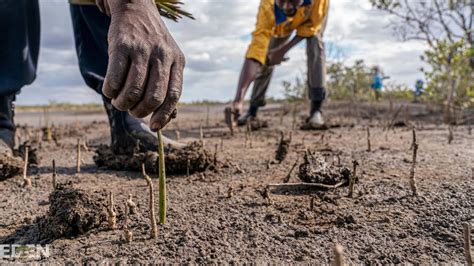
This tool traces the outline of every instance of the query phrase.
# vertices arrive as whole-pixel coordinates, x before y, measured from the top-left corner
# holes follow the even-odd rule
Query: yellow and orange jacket
[[[246,57],[247,58],[256,60],[262,64],[265,64],[269,43],[272,37],[289,37],[295,29],[297,36],[308,38],[314,36],[321,28],[328,14],[329,0],[305,0],[303,5],[298,10],[294,17],[286,17],[282,12],[275,4],[275,0],[261,0],[257,18],[256,28],[252,35],[252,40],[247,52]]]

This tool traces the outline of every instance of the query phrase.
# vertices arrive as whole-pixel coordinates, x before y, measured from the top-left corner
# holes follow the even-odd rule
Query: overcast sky
[[[167,21],[170,30],[186,55],[187,63],[182,101],[209,100],[229,100],[233,98],[240,68],[254,27],[259,0],[186,0],[186,9],[192,12],[196,17],[195,21],[185,19],[179,23]],[[407,84],[411,87],[422,74],[419,70],[422,65],[419,58],[425,47],[421,42],[399,42],[388,27],[389,19],[386,15],[372,9],[366,0],[332,0],[329,21],[324,40],[344,52],[344,59],[348,64],[358,59],[363,59],[370,64],[380,65],[386,74],[396,81]],[[85,85],[79,73],[73,42],[72,28],[67,0],[41,0],[42,38],[38,77],[32,85],[24,88],[22,93],[18,98],[18,104],[46,104],[51,101],[78,103],[101,102],[100,97]],[[301,44],[289,53],[291,60],[278,67],[269,91],[269,96],[282,97],[282,80],[292,80],[305,71],[305,47]]]

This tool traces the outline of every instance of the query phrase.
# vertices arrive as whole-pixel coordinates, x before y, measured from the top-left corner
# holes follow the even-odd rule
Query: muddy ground
[[[251,133],[249,141],[244,129],[230,137],[222,118],[223,106],[210,107],[188,106],[180,108],[179,117],[166,128],[165,133],[173,139],[178,128],[183,141],[190,142],[199,138],[199,126],[204,127],[204,145],[213,152],[217,149],[217,157],[225,166],[202,173],[168,176],[168,219],[166,225],[159,225],[159,237],[153,240],[149,238],[148,187],[140,173],[115,171],[96,167],[93,160],[94,148],[109,142],[109,130],[103,114],[57,114],[76,118],[59,120],[64,130],[57,143],[43,142],[39,151],[41,159],[38,167],[28,170],[34,186],[23,189],[21,175],[0,182],[0,244],[49,244],[50,255],[46,257],[0,258],[0,262],[16,262],[37,261],[42,263],[147,262],[193,263],[244,262],[268,263],[309,262],[328,263],[334,260],[333,249],[337,242],[344,247],[346,260],[355,263],[463,263],[462,222],[473,222],[474,198],[474,138],[470,133],[472,120],[459,118],[460,125],[452,126],[453,140],[448,144],[449,128],[442,124],[439,108],[422,105],[404,104],[395,117],[400,105],[371,104],[330,103],[325,114],[333,127],[326,131],[302,131],[295,127],[288,155],[281,164],[274,162],[281,129],[288,134],[293,128],[293,116],[288,110],[281,121],[282,108],[277,105],[268,106],[260,115],[269,122],[269,127]],[[119,230],[110,231],[106,221],[84,234],[49,240],[43,233],[52,199],[51,163],[54,158],[57,166],[58,181],[104,200],[109,191],[114,192]],[[351,169],[353,160],[359,161],[358,178],[353,198],[348,198],[348,186],[333,190],[270,190],[269,198],[264,198],[266,185],[282,182],[297,159],[302,163],[306,148],[324,157],[329,164],[340,160],[340,164]],[[409,185],[412,135],[411,126],[416,126],[419,149],[416,175],[420,197],[412,197]],[[124,244],[122,227],[126,200],[130,193],[138,206],[138,213],[130,216],[129,227],[135,237],[132,243]],[[87,138],[90,150],[81,152],[84,163],[80,174],[76,174],[76,138]],[[16,117],[19,124],[34,124],[38,119],[32,114],[20,114]],[[371,151],[367,151],[367,127],[371,127]],[[290,177],[290,183],[299,182],[297,166]],[[296,116],[298,126],[305,113],[303,106]],[[52,221],[47,232],[54,232]],[[397,125],[384,131],[387,124]]]

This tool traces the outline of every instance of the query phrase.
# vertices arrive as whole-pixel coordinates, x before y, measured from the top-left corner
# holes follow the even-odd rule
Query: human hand
[[[161,18],[158,10],[152,0],[96,0],[103,3],[100,8],[111,16],[111,23],[108,34],[109,52],[109,62],[102,93],[107,97],[112,99],[112,103],[118,110],[127,111],[137,117],[142,118],[152,114],[149,127],[153,130],[158,130],[164,127],[170,120],[176,116],[176,105],[181,95],[183,82],[183,72],[185,64],[185,59],[184,55],[167,29]]]
[[[282,48],[276,48],[271,50],[270,50],[267,55],[267,65],[270,66],[278,65],[287,60],[287,58],[285,58],[286,50]]]

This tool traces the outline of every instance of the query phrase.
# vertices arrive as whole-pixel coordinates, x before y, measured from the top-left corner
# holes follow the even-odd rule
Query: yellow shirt
[[[246,58],[252,59],[256,60],[262,64],[265,64],[269,44],[271,37],[288,37],[295,29],[298,36],[307,38],[315,35],[321,28],[328,13],[329,0],[312,0],[310,4],[298,8],[297,13],[292,17],[286,17],[284,23],[283,21],[277,24],[277,19],[281,19],[281,15],[279,18],[275,13],[275,0],[261,0],[261,2],[257,18],[256,28],[252,35],[252,41],[247,51]]]

